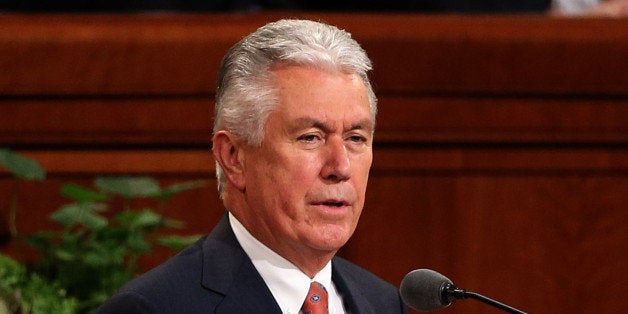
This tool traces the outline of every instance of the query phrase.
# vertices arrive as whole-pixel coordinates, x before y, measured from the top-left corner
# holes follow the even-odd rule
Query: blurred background
[[[201,186],[172,196],[162,214],[183,222],[182,228],[166,228],[157,232],[184,236],[207,233],[225,211],[216,193],[211,137],[216,71],[221,58],[231,45],[261,25],[282,18],[306,18],[325,21],[350,31],[374,60],[373,84],[380,100],[374,155],[365,209],[356,233],[340,254],[396,285],[413,268],[431,268],[444,274],[460,287],[479,292],[531,313],[616,313],[628,307],[621,290],[628,282],[627,262],[628,146],[628,24],[625,1],[344,1],[159,1],[0,1],[0,146],[37,161],[46,172],[46,180],[16,180],[6,166],[0,169],[0,252],[27,264],[40,258],[13,233],[12,220],[21,236],[44,230],[65,231],[50,215],[80,197],[64,188],[69,182],[98,191],[97,177],[153,177],[163,188],[179,182],[203,182]],[[501,313],[470,299],[453,304],[442,313]],[[156,247],[139,259],[139,273],[155,266],[173,254],[170,250]],[[134,200],[115,199],[104,217],[111,217],[128,206],[141,209],[152,205],[141,195]]]
[[[10,11],[37,12],[139,12],[156,11],[179,12],[230,12],[282,10],[314,11],[373,12],[414,12],[437,13],[491,13],[502,14],[549,13],[563,15],[605,15],[618,16],[625,15],[627,5],[625,0],[527,0],[515,1],[481,0],[408,0],[404,1],[362,0],[331,1],[325,0],[317,1],[295,0],[219,0],[213,1],[191,0],[178,0],[106,1],[102,0],[96,1],[74,0],[64,1],[10,0],[2,0],[0,4],[2,9]]]

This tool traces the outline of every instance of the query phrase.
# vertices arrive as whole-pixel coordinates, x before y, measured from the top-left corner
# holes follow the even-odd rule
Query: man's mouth
[[[347,202],[339,200],[328,200],[324,201],[315,203],[315,205],[321,205],[330,207],[334,207],[339,208],[345,206],[349,205],[348,204]]]
[[[342,202],[333,201],[329,201],[331,202],[324,202],[323,204],[327,205],[328,206],[336,207],[340,207],[346,204]]]

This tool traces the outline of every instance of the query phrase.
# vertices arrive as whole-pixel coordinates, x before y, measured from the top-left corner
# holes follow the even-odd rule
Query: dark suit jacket
[[[211,233],[163,264],[126,284],[121,290],[98,309],[97,313],[249,313],[282,313],[267,286],[238,242],[225,215]],[[407,309],[401,300],[397,288],[359,267],[339,257],[332,259],[332,279],[343,298],[345,309],[351,314],[384,314],[407,313]]]

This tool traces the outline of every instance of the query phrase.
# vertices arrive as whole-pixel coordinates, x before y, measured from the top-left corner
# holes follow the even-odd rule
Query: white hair
[[[331,72],[335,71],[359,75],[367,88],[372,116],[374,122],[377,110],[377,99],[373,91],[367,74],[372,68],[372,63],[360,45],[352,38],[350,33],[327,24],[306,20],[279,20],[265,25],[236,43],[227,53],[223,59],[218,74],[214,128],[214,134],[222,130],[227,130],[249,145],[260,146],[263,139],[265,122],[277,103],[276,91],[273,85],[273,74],[271,67],[276,64],[305,66]],[[219,191],[222,195],[226,178],[220,165],[216,162],[216,170]]]

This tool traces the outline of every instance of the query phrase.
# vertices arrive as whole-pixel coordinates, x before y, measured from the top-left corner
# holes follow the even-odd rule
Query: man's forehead
[[[298,127],[317,127],[323,129],[374,129],[374,116],[371,111],[370,101],[367,86],[358,74],[333,71],[331,72],[307,66],[283,65],[285,66],[274,70],[277,101],[274,110],[274,115],[281,116],[285,123],[289,124],[291,128]]]

